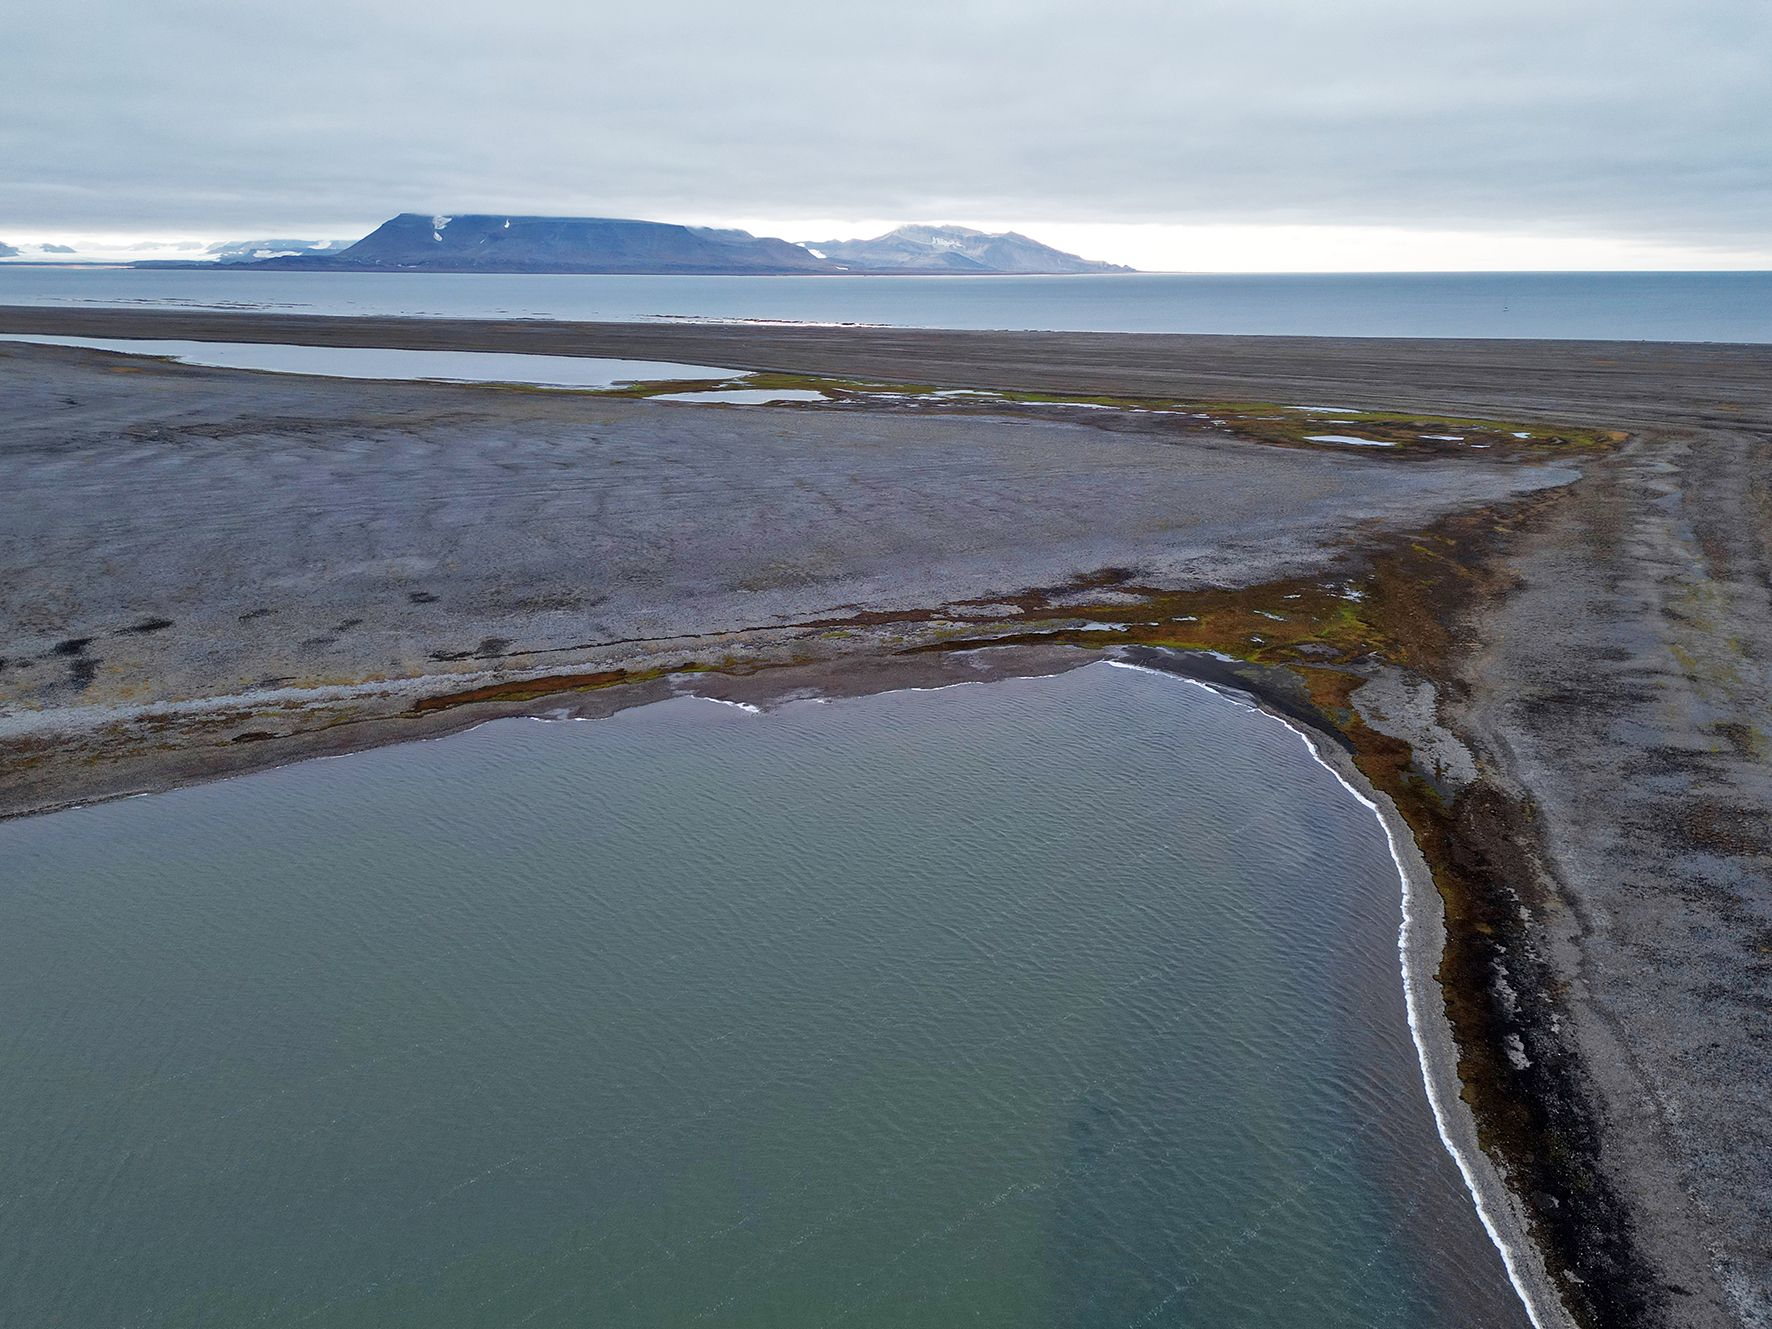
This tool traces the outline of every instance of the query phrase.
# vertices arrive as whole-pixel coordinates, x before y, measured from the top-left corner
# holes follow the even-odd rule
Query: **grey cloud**
[[[523,0],[242,5],[228,0],[26,0],[0,55],[0,229],[99,227],[344,234],[404,208],[718,216],[989,216],[1081,221],[1263,221],[1406,224],[1577,233],[1722,244],[1766,241],[1772,187],[1772,6],[1758,0],[1248,0],[1244,3],[1058,3],[1053,0],[911,0],[888,7],[686,1],[644,7]]]

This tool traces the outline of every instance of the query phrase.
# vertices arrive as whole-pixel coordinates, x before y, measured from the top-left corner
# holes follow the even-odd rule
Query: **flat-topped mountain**
[[[809,244],[808,248],[854,271],[1023,274],[1065,274],[1131,272],[1126,266],[1085,259],[1046,245],[1015,232],[988,233],[957,226],[906,225],[872,239],[823,241]]]
[[[873,239],[798,244],[741,231],[626,219],[481,215],[428,215],[407,213],[396,216],[353,245],[321,249],[317,242],[245,242],[211,249],[219,261],[239,267],[316,270],[542,273],[829,274],[858,273],[1095,273],[1131,271],[1116,265],[1083,259],[1014,233],[991,234],[952,226],[907,226]]]
[[[401,214],[336,254],[283,256],[254,263],[254,267],[351,270],[399,270],[525,273],[810,273],[836,270],[798,245],[743,232],[627,219]]]

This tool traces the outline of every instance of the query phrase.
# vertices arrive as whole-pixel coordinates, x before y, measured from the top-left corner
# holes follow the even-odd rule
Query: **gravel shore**
[[[1772,887],[1772,348],[1602,343],[1444,342],[348,319],[162,311],[0,309],[0,331],[600,354],[969,387],[1393,408],[1618,428],[1628,443],[1562,459],[1376,456],[1263,446],[1181,419],[1094,424],[992,415],[691,406],[483,388],[325,381],[173,366],[66,349],[0,345],[0,751],[8,766],[0,812],[20,813],[424,733],[541,705],[610,708],[671,690],[694,668],[699,686],[743,699],[822,677],[904,677],[880,662],[1014,619],[1018,598],[1039,587],[1045,623],[1109,598],[1121,581],[1173,591],[1340,577],[1371,550],[1451,516],[1529,501],[1532,514],[1485,555],[1485,592],[1447,628],[1457,648],[1434,669],[1374,671],[1360,714],[1507,810],[1484,834],[1515,847],[1492,886],[1520,920],[1488,974],[1518,1080],[1487,1090],[1529,1097],[1592,1164],[1599,1192],[1520,1194],[1566,1299],[1588,1323],[1699,1326],[1772,1324],[1772,1018],[1765,999]],[[558,698],[587,679],[624,686]],[[422,706],[481,689],[465,706]],[[924,655],[918,668],[974,667]]]

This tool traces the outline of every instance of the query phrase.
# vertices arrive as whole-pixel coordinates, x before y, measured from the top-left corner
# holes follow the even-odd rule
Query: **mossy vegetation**
[[[526,701],[546,696],[595,690],[662,677],[665,670],[628,671],[624,668],[575,674],[559,674],[540,677],[511,679],[457,692],[420,698],[412,707],[413,714],[422,714],[477,703]]]
[[[976,413],[1020,407],[1073,407],[1104,408],[1161,419],[1179,417],[1241,437],[1273,445],[1344,450],[1350,445],[1318,442],[1313,436],[1348,435],[1377,444],[1370,452],[1379,455],[1401,451],[1440,453],[1493,449],[1505,454],[1548,449],[1600,449],[1625,441],[1622,432],[1559,424],[1533,423],[1407,412],[1295,406],[1269,402],[1198,401],[1178,398],[1054,393],[1001,389],[944,388],[928,384],[889,383],[778,372],[755,372],[724,379],[642,382],[605,390],[599,394],[633,399],[725,389],[822,392],[831,405],[891,405],[910,409]]]

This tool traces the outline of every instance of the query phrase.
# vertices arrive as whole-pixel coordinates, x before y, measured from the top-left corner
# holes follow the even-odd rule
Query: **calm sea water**
[[[0,264],[0,303],[170,304],[323,313],[547,318],[602,321],[662,318],[761,319],[956,328],[1371,336],[1564,338],[1772,343],[1772,273],[1573,273],[1347,275],[1135,275],[1048,277],[848,277],[526,276],[441,274],[364,274],[26,268]]]
[[[1523,1319],[1427,1114],[1395,967],[1399,890],[1380,827],[1280,725],[1180,682],[1096,666],[1058,678],[793,706],[761,717],[687,698],[583,726],[503,721],[455,737],[0,826],[0,1324],[161,1326],[829,1325],[1519,1327]]]

